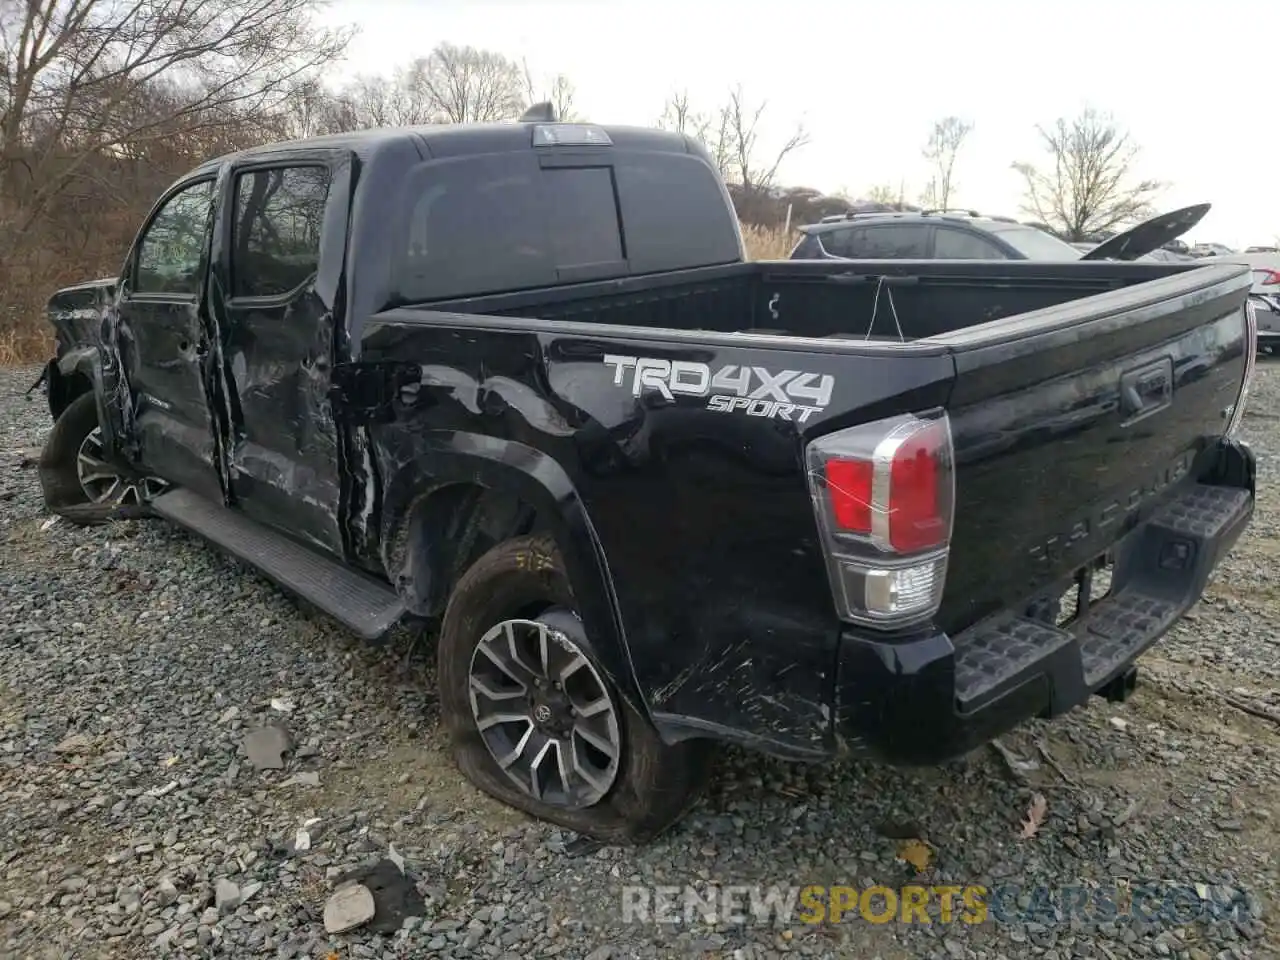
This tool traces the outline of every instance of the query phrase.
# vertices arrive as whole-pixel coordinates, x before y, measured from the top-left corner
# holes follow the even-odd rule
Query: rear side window
[[[238,176],[236,182],[236,217],[232,230],[231,281],[233,297],[268,297],[286,294],[298,288],[315,274],[318,266],[322,227],[329,185],[329,173],[326,168],[315,166],[294,166],[251,171]]]
[[[928,227],[908,224],[887,224],[865,227],[863,233],[860,256],[867,259],[925,259],[929,258],[928,243]]]
[[[821,259],[822,248],[816,236],[806,234],[793,249],[789,255],[791,259]]]
[[[935,232],[935,257],[942,259],[1006,259],[1005,255],[995,244],[980,236],[962,230],[940,227]]]
[[[508,153],[451,158],[423,164],[406,182],[404,255],[396,282],[398,298],[410,302],[450,299],[735,261],[741,255],[736,228],[712,171],[691,156],[616,151],[610,165],[540,166],[537,153]],[[671,230],[674,222],[688,229]]]
[[[827,253],[835,256],[856,259],[865,257],[863,241],[866,229],[848,229],[828,231],[820,235],[820,241],[823,248]]]

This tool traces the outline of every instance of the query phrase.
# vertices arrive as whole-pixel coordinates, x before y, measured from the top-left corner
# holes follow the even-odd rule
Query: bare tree
[[[565,74],[556,74],[548,84],[540,85],[535,79],[526,60],[523,64],[524,87],[526,107],[535,103],[550,102],[559,121],[572,122],[582,119],[573,108],[577,90]]]
[[[949,209],[956,186],[954,175],[957,156],[966,138],[973,128],[972,124],[954,116],[947,116],[935,122],[933,128],[922,152],[931,169],[931,176],[921,199],[925,206],[930,208]]]
[[[360,108],[361,102],[355,94],[363,88],[365,80],[358,80],[350,89],[339,91],[327,89],[317,78],[308,78],[297,85],[294,92],[285,103],[279,121],[279,137],[292,139],[312,137],[349,131],[378,124],[367,122]]]
[[[1067,240],[1080,241],[1102,233],[1120,229],[1151,215],[1153,198],[1164,186],[1156,180],[1138,179],[1131,168],[1140,149],[1112,118],[1089,107],[1074,119],[1059,118],[1051,128],[1036,127],[1049,158],[1044,168],[1025,162],[1015,162],[1012,167],[1024,178],[1025,187],[1024,212],[1049,225]]]
[[[809,137],[802,124],[798,124],[787,138],[772,148],[765,148],[760,131],[761,123],[767,104],[763,102],[753,108],[749,105],[740,86],[731,91],[728,102],[713,112],[698,111],[693,105],[687,91],[676,92],[667,99],[657,125],[661,128],[685,134],[703,142],[722,176],[733,184],[742,196],[759,195],[776,186],[778,171],[788,156],[809,143]]]
[[[891,206],[899,202],[900,188],[896,188],[891,184],[885,183],[871,186],[865,193],[865,200],[873,203]]]
[[[274,112],[296,84],[342,54],[352,31],[323,29],[313,22],[317,0],[27,0],[26,4],[5,3],[0,18],[3,63],[0,69],[0,196],[9,201],[8,232],[21,234],[41,216],[55,196],[77,177],[87,175],[95,158],[136,154],[148,146],[182,136],[217,137],[219,131],[243,124],[246,115]]]
[[[717,170],[724,179],[729,180],[733,169],[732,143],[728,126],[728,111],[723,108],[712,114],[698,110],[693,105],[687,89],[673,93],[665,102],[662,114],[655,123],[658,128],[688,136],[704,145],[708,151]]]
[[[774,148],[768,149],[762,146],[760,135],[760,123],[768,102],[764,100],[753,110],[746,100],[740,85],[731,92],[729,103],[721,110],[720,139],[728,138],[727,150],[732,170],[738,184],[748,193],[762,193],[773,187],[780,167],[787,157],[810,142],[810,138],[802,123],[797,124],[787,138]]]
[[[472,47],[441,43],[428,56],[415,61],[404,81],[421,103],[431,103],[437,121],[450,123],[491,122],[515,119],[524,109],[525,78],[520,65],[498,53]]]
[[[672,93],[664,104],[663,111],[655,123],[658,128],[690,136],[705,142],[706,134],[710,124],[706,115],[695,110],[687,90],[683,90]]]
[[[557,74],[553,79],[549,88],[535,101],[531,98],[531,102],[547,101],[552,103],[557,118],[562,121],[570,122],[581,119],[574,106],[576,90],[569,78],[563,74]]]
[[[357,77],[343,93],[351,106],[351,112],[359,127],[367,128],[393,126],[407,126],[429,124],[439,119],[440,107],[429,88],[421,82],[419,61],[396,69],[390,78],[378,75]]]
[[[324,73],[342,55],[354,29],[324,29],[314,17],[326,0],[0,0],[0,360],[28,360],[46,355],[49,328],[40,319],[48,292],[69,282],[114,271],[146,212],[164,187],[203,160],[267,140],[306,137],[370,127],[515,119],[531,99],[552,101],[561,117],[573,118],[574,87],[564,75],[553,75],[539,90],[519,64],[493,52],[446,44],[384,76],[361,76],[337,89],[326,83]]]

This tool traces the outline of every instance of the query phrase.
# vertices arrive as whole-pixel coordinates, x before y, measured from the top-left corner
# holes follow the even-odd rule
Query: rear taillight
[[[1244,314],[1245,336],[1245,370],[1239,393],[1232,410],[1226,432],[1228,438],[1234,437],[1243,420],[1249,392],[1255,369],[1258,346],[1258,327],[1255,307],[1252,300],[1247,300]]]
[[[954,469],[949,420],[943,410],[925,414],[905,415],[848,428],[810,442],[806,453],[810,488],[822,535],[834,595],[842,620],[883,627],[904,627],[933,616],[942,598],[954,509]]]
[[[1280,285],[1280,271],[1269,269],[1259,269],[1253,271],[1255,284],[1264,285]]]

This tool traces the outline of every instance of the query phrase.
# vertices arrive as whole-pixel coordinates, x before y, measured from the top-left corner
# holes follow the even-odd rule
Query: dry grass
[[[798,239],[798,235],[793,231],[789,233],[779,229],[771,229],[742,224],[742,232],[749,260],[778,260],[787,258]]]
[[[21,329],[0,332],[0,367],[28,365],[43,362],[53,354],[54,342],[51,329],[44,324],[28,323]]]
[[[29,291],[21,312],[21,319],[8,328],[0,331],[0,366],[24,365],[42,362],[52,355],[54,344],[52,331],[36,305],[42,303],[64,277],[49,276],[46,283],[37,284],[43,289]],[[742,231],[749,260],[786,259],[798,236],[776,229],[769,229],[743,224]]]

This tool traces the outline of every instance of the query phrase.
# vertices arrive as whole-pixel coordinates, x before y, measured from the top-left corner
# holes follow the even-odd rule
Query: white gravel
[[[1260,512],[1197,611],[1143,661],[1145,682],[1126,705],[1094,704],[1052,724],[1035,724],[1005,742],[1027,769],[1018,780],[993,750],[943,768],[903,772],[866,763],[807,768],[728,750],[706,801],[670,835],[643,849],[606,849],[575,856],[571,838],[494,804],[464,783],[441,749],[428,650],[403,631],[380,648],[366,645],[299,607],[260,578],[157,520],[84,530],[46,521],[27,451],[40,445],[50,424],[40,396],[20,397],[37,371],[0,371],[0,958],[277,957],[658,957],[1071,958],[1259,958],[1280,956],[1279,926],[1267,910],[1280,892],[1280,725],[1229,703],[1280,713],[1280,497],[1280,365],[1260,368],[1245,429],[1260,459]],[[655,925],[623,922],[622,889],[628,884],[1020,884],[1025,889],[1081,884],[1112,890],[1147,880],[1236,893],[1253,911],[1231,919],[1073,920],[1040,915],[1027,922],[872,924],[855,916],[836,926],[723,922]],[[410,873],[414,918],[398,930],[325,933],[325,904],[346,872],[394,853]],[[282,769],[256,770],[240,747],[247,733],[277,726],[291,743]],[[903,836],[928,843],[931,861],[922,875],[898,857]],[[1047,799],[1047,817],[1032,839],[1018,835],[1034,792]]]

